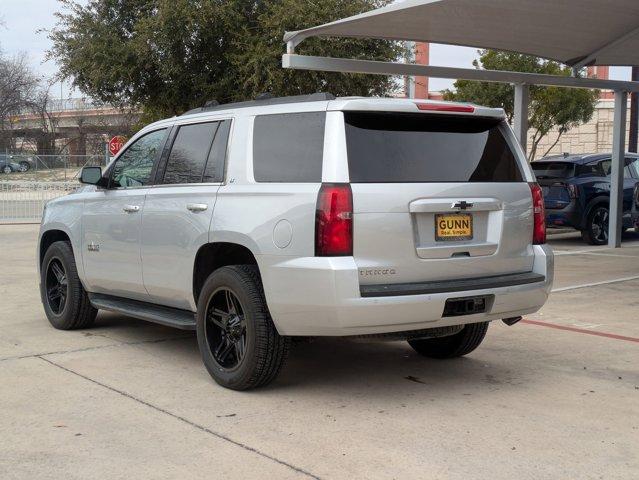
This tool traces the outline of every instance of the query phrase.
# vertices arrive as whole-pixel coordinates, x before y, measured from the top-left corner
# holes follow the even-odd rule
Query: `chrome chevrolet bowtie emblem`
[[[452,208],[464,210],[470,209],[472,208],[474,204],[465,201],[461,201],[452,204]]]

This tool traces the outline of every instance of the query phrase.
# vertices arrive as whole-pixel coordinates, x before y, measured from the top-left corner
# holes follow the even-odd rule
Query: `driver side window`
[[[132,144],[127,149],[118,159],[113,168],[110,185],[111,188],[123,188],[138,187],[146,185],[150,183],[153,166],[157,161],[165,142],[166,133],[166,129],[161,129],[149,133],[141,137]]]

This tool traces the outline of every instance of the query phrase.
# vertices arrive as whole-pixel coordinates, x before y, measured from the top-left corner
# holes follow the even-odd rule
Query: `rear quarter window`
[[[326,116],[325,112],[306,112],[299,113],[268,115],[255,117],[253,145],[253,161],[254,177],[257,182],[284,182],[297,183],[322,182],[322,172],[325,120]]]
[[[344,112],[345,118],[350,181],[354,183],[394,183],[451,182],[523,182],[523,177],[513,152],[501,129],[502,120],[489,118],[420,114],[361,112]]]

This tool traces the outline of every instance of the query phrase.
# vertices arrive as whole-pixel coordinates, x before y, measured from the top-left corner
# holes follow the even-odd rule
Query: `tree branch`
[[[564,132],[565,131],[560,130],[557,137],[555,141],[546,151],[542,156],[543,157],[547,156],[551,151],[558,143]]]

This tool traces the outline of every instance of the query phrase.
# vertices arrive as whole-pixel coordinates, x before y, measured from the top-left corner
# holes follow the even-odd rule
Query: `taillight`
[[[426,111],[456,112],[459,113],[473,113],[475,109],[472,105],[467,105],[443,104],[431,103],[416,103],[419,110]]]
[[[315,251],[316,256],[351,256],[353,252],[353,204],[350,184],[323,184],[318,195],[316,214]]]
[[[537,183],[529,183],[532,195],[534,219],[533,240],[533,244],[546,244],[546,233],[545,210],[542,189]]]

